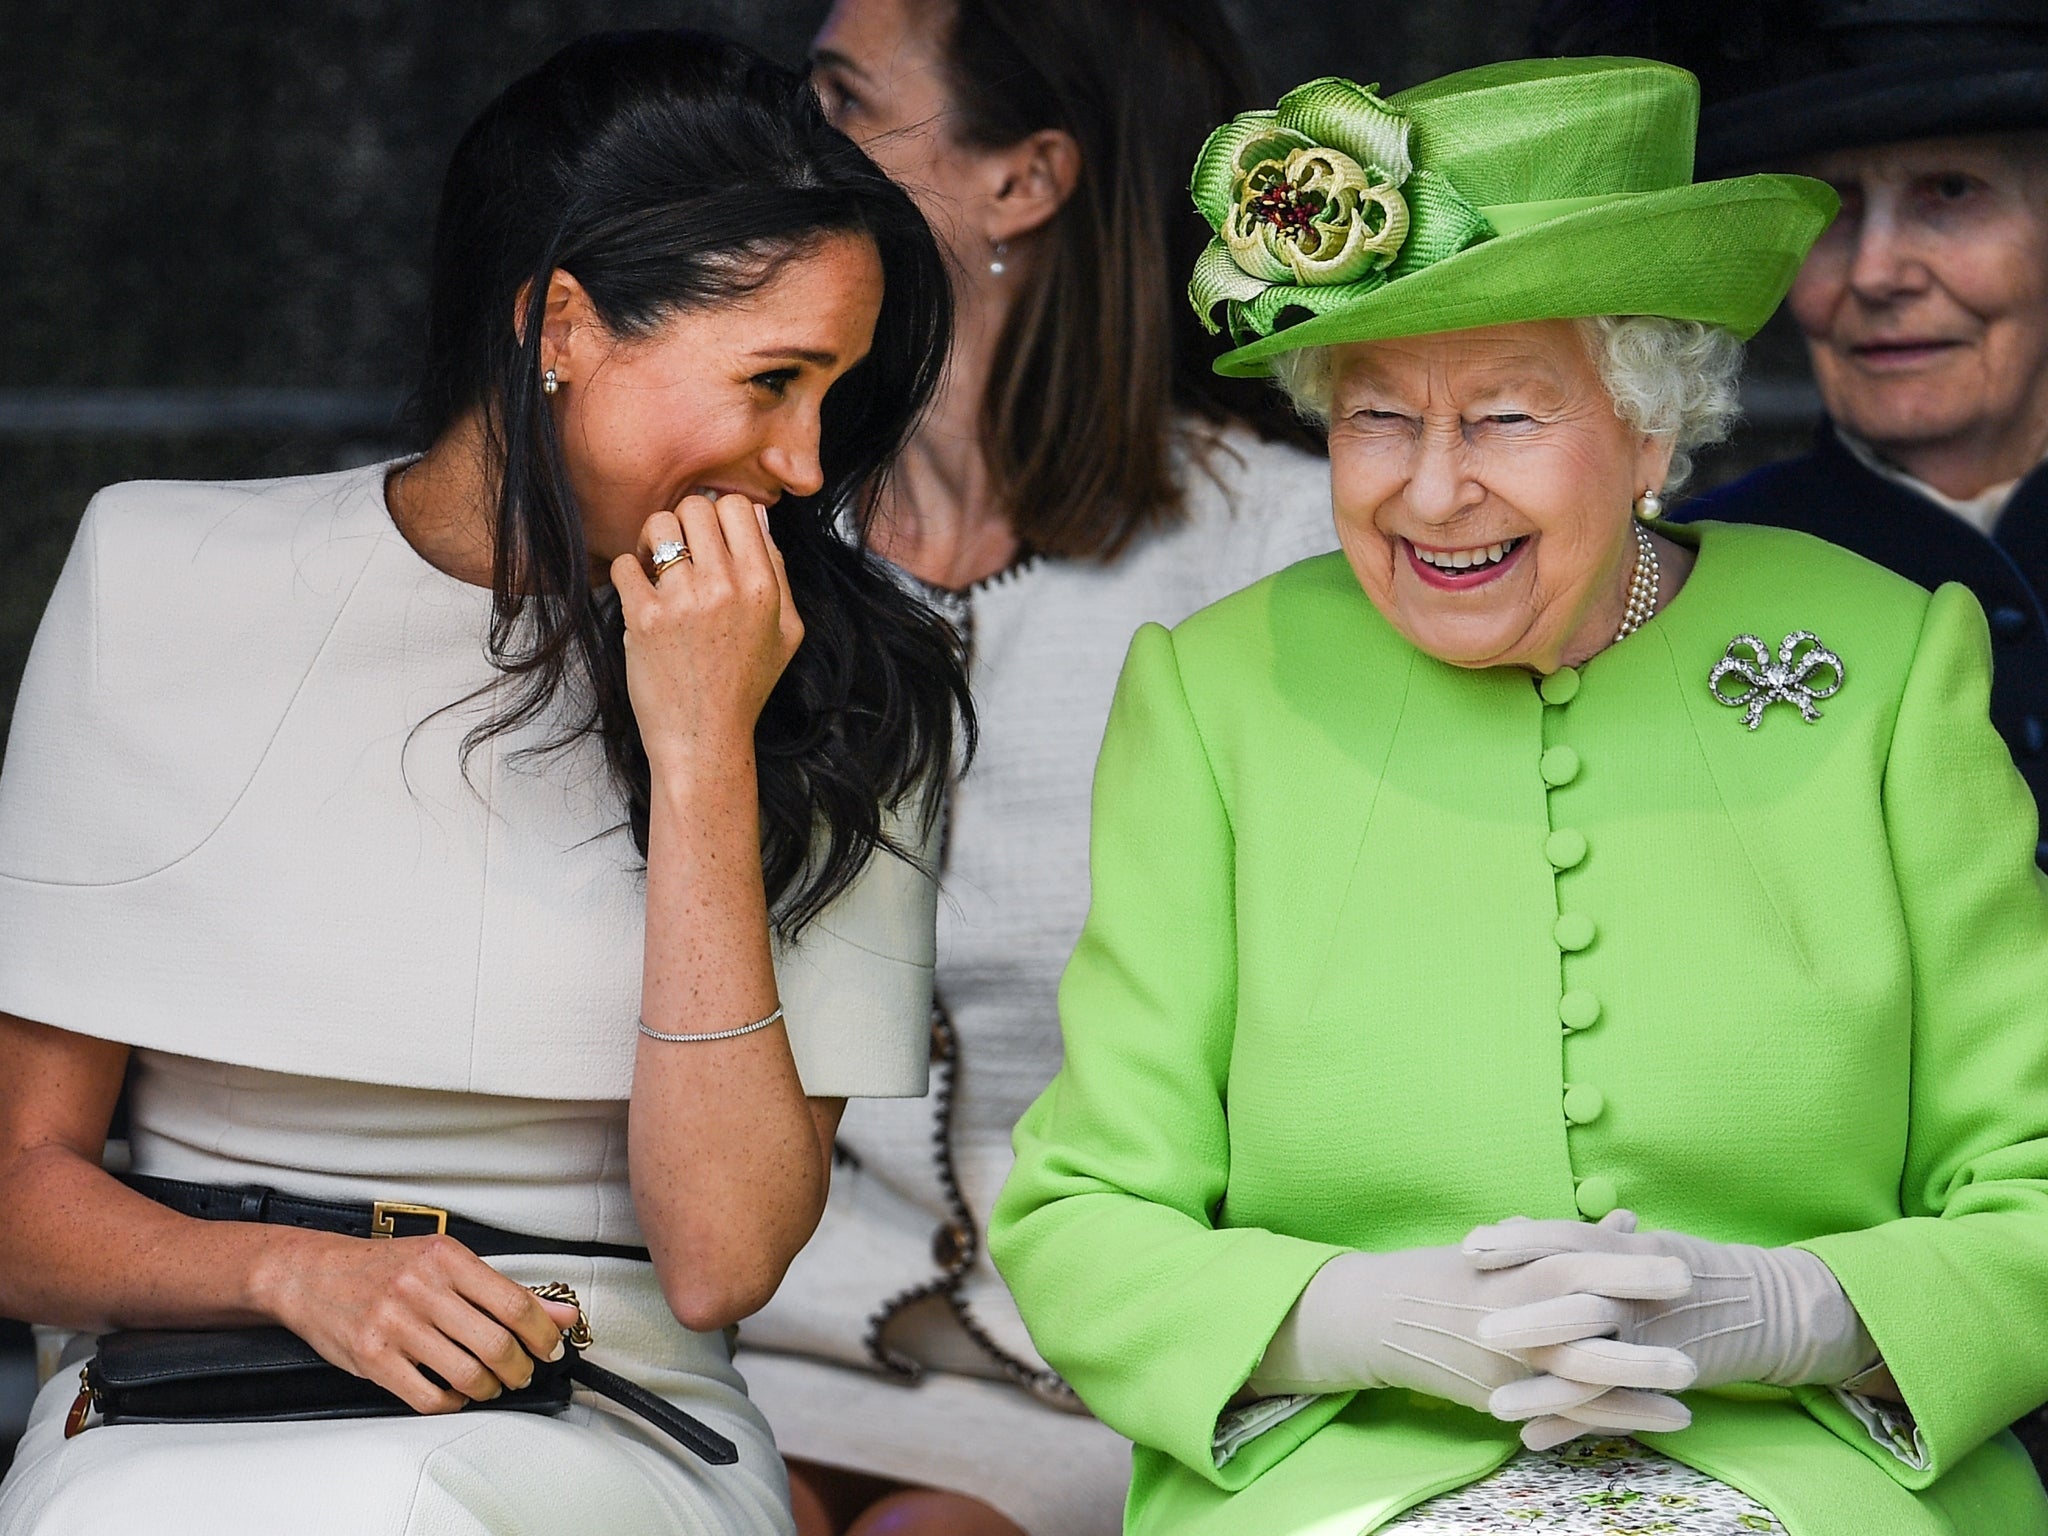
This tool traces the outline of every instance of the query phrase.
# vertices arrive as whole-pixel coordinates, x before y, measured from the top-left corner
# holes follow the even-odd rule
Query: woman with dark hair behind
[[[945,383],[883,497],[874,542],[955,615],[969,637],[971,685],[982,736],[973,769],[949,787],[939,924],[934,1092],[927,1101],[851,1107],[825,1218],[772,1304],[743,1328],[741,1366],[793,1466],[800,1529],[1075,1536],[1118,1529],[1129,1445],[1086,1415],[1034,1348],[983,1249],[983,1221],[1010,1165],[1011,1125],[1060,1065],[1054,990],[1086,910],[1089,783],[1119,664],[1142,622],[1177,620],[1282,566],[1333,547],[1326,464],[1294,445],[1316,441],[1270,386],[1214,376],[1215,351],[1180,289],[1209,232],[1187,197],[1187,169],[1214,119],[1252,105],[1256,94],[1238,42],[1210,0],[839,0],[814,44],[814,77],[831,116],[913,194],[939,234],[952,265],[957,329]]]
[[[419,457],[320,477],[223,485],[129,484],[97,497],[37,638],[0,787],[0,1311],[77,1329],[72,1369],[105,1330],[287,1328],[329,1362],[390,1392],[397,1418],[65,1427],[69,1381],[45,1389],[0,1500],[4,1532],[781,1532],[791,1523],[781,1463],[730,1362],[726,1329],[762,1304],[818,1220],[845,1098],[924,1091],[934,891],[927,867],[935,794],[966,700],[954,636],[859,544],[872,491],[935,386],[951,313],[940,253],[915,206],[827,121],[802,80],[712,37],[640,32],[579,41],[492,103],[456,150],[438,223]],[[568,1340],[660,1404],[581,1396],[561,1415],[454,1412],[522,1390]],[[99,1167],[108,1114],[132,1061],[134,1175],[118,1181]],[[736,1464],[697,1461],[657,1425],[680,1407],[736,1445]]]

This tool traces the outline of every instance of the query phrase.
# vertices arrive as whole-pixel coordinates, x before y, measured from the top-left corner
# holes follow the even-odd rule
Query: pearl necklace
[[[1623,618],[1615,636],[1616,643],[1632,634],[1654,615],[1658,608],[1659,563],[1652,539],[1640,523],[1633,523],[1637,545],[1637,554]]]

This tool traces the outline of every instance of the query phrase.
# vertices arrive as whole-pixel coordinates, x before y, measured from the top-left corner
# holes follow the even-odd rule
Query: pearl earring
[[[549,368],[543,374],[541,387],[544,394],[554,396],[558,391],[561,384],[555,369]]]
[[[1003,258],[1007,255],[1008,249],[1007,241],[996,241],[993,246],[993,258],[989,263],[989,272],[993,275],[1003,275],[1006,270],[1006,263]]]
[[[1654,522],[1662,517],[1664,508],[1663,499],[1659,491],[1647,488],[1635,504],[1634,511],[1636,517],[1644,523]]]

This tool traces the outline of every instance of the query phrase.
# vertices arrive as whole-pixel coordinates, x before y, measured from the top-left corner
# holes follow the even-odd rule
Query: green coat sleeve
[[[1183,687],[1170,634],[1153,624],[1136,633],[1106,731],[1094,788],[1091,912],[1059,990],[1065,1064],[1015,1130],[1016,1166],[991,1216],[991,1250],[1042,1352],[1104,1421],[1134,1441],[1160,1449],[1219,1486],[1234,1490],[1250,1482],[1340,1410],[1348,1396],[1324,1398],[1247,1445],[1219,1471],[1210,1449],[1218,1415],[1250,1374],[1310,1277],[1340,1249],[1263,1230],[1218,1228],[1231,1162],[1224,1104],[1237,1002],[1232,838],[1228,815]]]
[[[1909,1487],[1925,1487],[1995,1432],[2048,1398],[2048,891],[2034,863],[2037,810],[1988,714],[1991,656],[1983,613],[1967,590],[1950,584],[1933,595],[1900,704],[1884,777],[1884,813],[1913,967],[1910,1119],[1899,1221],[1805,1242],[1836,1274],[1878,1346],[1920,1428],[1931,1465],[1917,1472],[1884,1451],[1828,1392],[1802,1392],[1810,1410]]]

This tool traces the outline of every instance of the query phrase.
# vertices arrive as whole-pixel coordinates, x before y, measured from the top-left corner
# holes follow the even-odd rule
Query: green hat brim
[[[1759,329],[1782,301],[1809,248],[1837,212],[1838,200],[1827,184],[1800,176],[1761,174],[1622,196],[1492,238],[1373,290],[1352,302],[1225,353],[1213,365],[1219,375],[1264,376],[1276,356],[1312,347],[1458,331],[1511,323],[1608,315],[1653,315],[1718,325],[1745,339]]]

